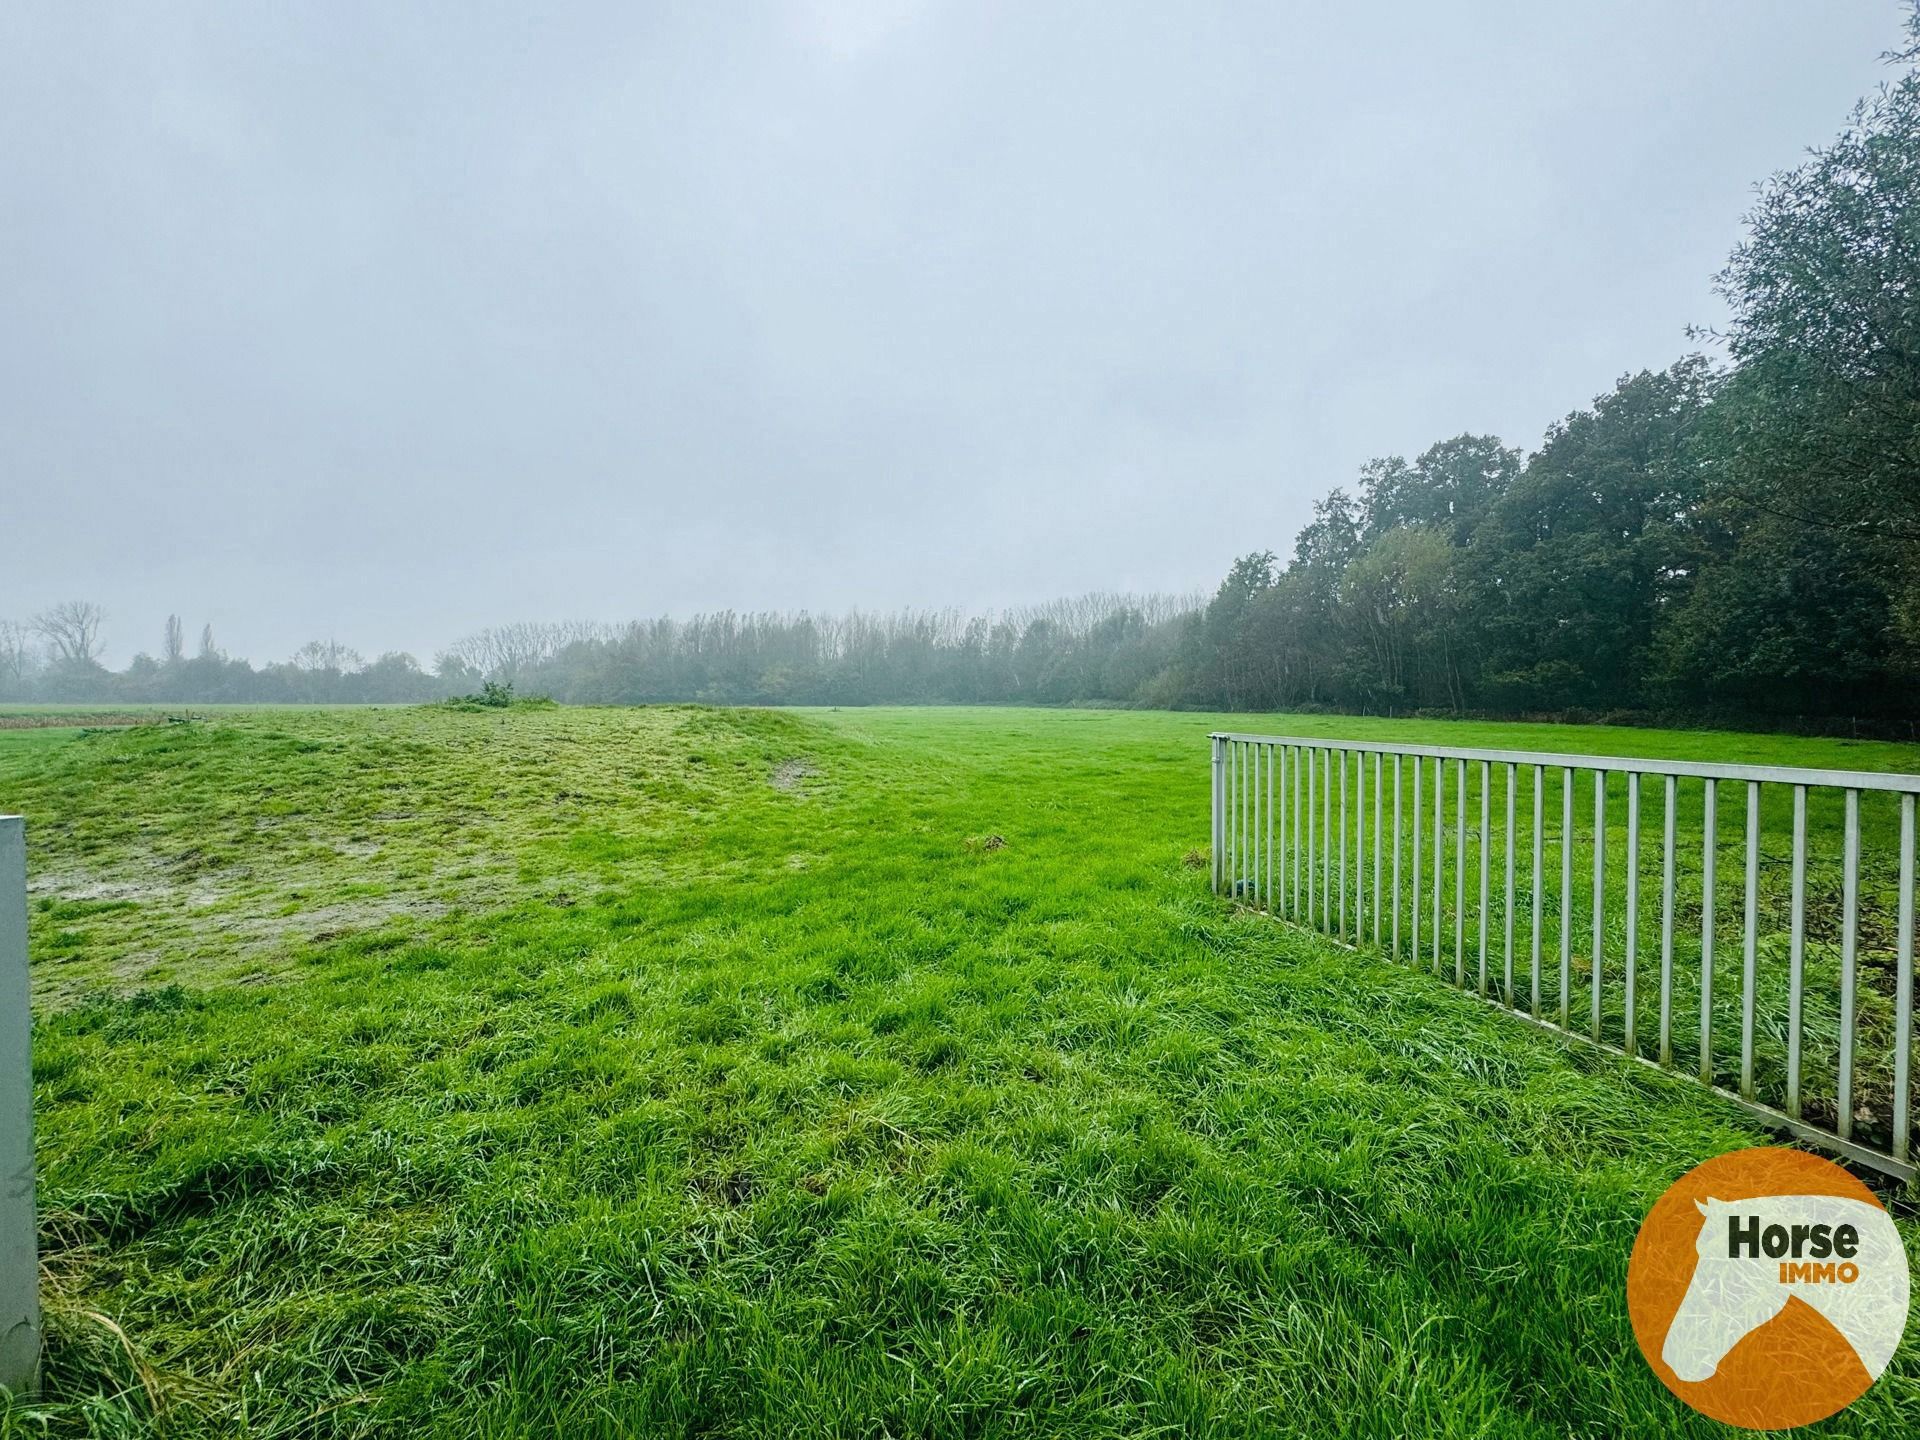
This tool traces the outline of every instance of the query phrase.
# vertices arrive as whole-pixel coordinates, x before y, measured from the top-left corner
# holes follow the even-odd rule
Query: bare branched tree
[[[169,614],[165,622],[162,655],[163,664],[178,665],[184,659],[184,628],[180,617],[176,614]]]
[[[309,641],[291,656],[291,664],[298,669],[310,672],[352,673],[364,669],[364,658],[353,648],[333,639]]]
[[[103,609],[92,602],[73,600],[59,603],[33,617],[32,628],[46,641],[55,664],[90,666],[96,662],[104,646],[99,634],[105,618]]]
[[[36,660],[33,629],[26,623],[9,619],[0,619],[0,683],[10,687],[21,685],[35,666]]]
[[[458,640],[445,654],[488,677],[511,679],[553,659],[573,644],[605,641],[615,633],[610,626],[591,621],[517,622],[484,630]]]

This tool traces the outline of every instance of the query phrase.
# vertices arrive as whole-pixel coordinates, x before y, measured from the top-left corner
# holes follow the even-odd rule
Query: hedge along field
[[[1205,863],[1208,717],[1135,712],[574,710],[249,712],[23,743],[0,735],[0,806],[30,816],[37,1098],[49,1336],[46,1397],[0,1411],[5,1434],[1409,1435],[1718,1434],[1662,1390],[1635,1351],[1622,1294],[1630,1242],[1652,1198],[1699,1159],[1771,1137],[1696,1085],[1542,1035],[1411,967],[1344,950],[1210,896]],[[1234,728],[1878,768],[1912,766],[1913,749],[1721,735],[1238,717]],[[1825,1432],[1906,1436],[1920,1416],[1920,1369],[1910,1342],[1875,1389]]]

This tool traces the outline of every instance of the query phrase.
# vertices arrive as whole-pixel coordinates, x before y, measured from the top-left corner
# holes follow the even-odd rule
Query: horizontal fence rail
[[[1518,1016],[1674,1072],[1688,1074],[1797,1137],[1904,1180],[1913,1180],[1912,1094],[1917,775],[1322,740],[1220,732],[1212,736],[1212,879],[1215,892],[1348,943],[1420,965]]]

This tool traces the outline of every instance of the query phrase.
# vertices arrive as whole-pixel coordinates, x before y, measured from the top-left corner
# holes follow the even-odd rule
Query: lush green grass
[[[16,756],[27,746],[42,747],[77,737],[85,732],[85,727],[77,725],[36,725],[30,728],[12,729],[0,728],[0,756]]]
[[[1636,1354],[1621,1294],[1627,1253],[1645,1207],[1683,1169],[1766,1135],[1697,1087],[1549,1038],[1410,968],[1342,950],[1214,899],[1188,854],[1206,843],[1206,716],[1026,711],[717,711],[276,711],[0,747],[0,806],[30,815],[37,1006],[37,1104],[51,1339],[46,1403],[7,1411],[0,1432],[223,1434],[1634,1435],[1716,1433],[1666,1394]],[[1904,769],[1913,750],[1748,737],[1287,719],[1260,727]],[[1910,1435],[1920,1419],[1920,1366],[1912,1347],[1830,1433]]]

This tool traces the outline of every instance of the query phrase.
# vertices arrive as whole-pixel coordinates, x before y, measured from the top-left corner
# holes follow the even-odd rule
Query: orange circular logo
[[[1909,1265],[1894,1221],[1869,1189],[1840,1166],[1807,1152],[1758,1147],[1717,1157],[1686,1173],[1655,1203],[1639,1230],[1628,1270],[1627,1297],[1635,1338],[1655,1374],[1689,1406],[1719,1421],[1750,1429],[1784,1429],[1820,1421],[1858,1399],[1885,1369],[1904,1333],[1909,1303]]]

